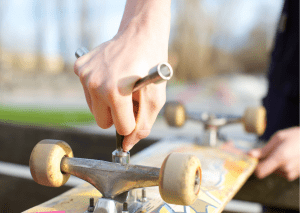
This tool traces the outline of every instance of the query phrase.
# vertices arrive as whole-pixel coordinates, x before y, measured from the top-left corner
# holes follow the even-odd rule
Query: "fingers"
[[[97,123],[100,127],[104,129],[109,128],[113,123],[117,131],[120,135],[129,135],[133,130],[135,126],[135,120],[132,108],[133,108],[131,95],[123,96],[116,92],[118,88],[113,86],[109,86],[105,83],[101,83],[101,79],[96,75],[90,77],[90,79],[88,82],[88,90],[92,100],[92,111]]]
[[[110,103],[113,105],[110,105],[113,122],[117,131],[120,135],[129,135],[134,129],[136,124],[133,109],[133,105],[131,95],[127,97],[120,97],[117,99],[112,99]]]
[[[120,135],[125,135],[123,147],[126,152],[141,139],[148,136],[157,116],[165,101],[166,83],[163,83],[142,88],[143,92],[139,91],[135,98],[133,103],[133,96],[131,93],[134,83],[140,75],[144,76],[146,73],[140,72],[149,65],[143,61],[148,61],[149,59],[144,60],[140,55],[136,56],[131,56],[123,52],[124,48],[122,48],[124,43],[119,44],[114,42],[103,44],[98,50],[94,50],[79,58],[76,62],[74,68],[74,72],[78,75],[83,86],[87,102],[91,111],[93,114],[98,125],[102,128],[109,128],[113,123],[117,131]],[[156,58],[149,64],[153,64],[158,59]],[[137,63],[133,62],[132,59],[141,62]],[[159,90],[165,93],[159,95]]]
[[[91,111],[95,118],[95,120],[98,126],[104,129],[106,129],[112,126],[113,122],[112,118],[111,111],[107,103],[103,98],[103,97],[100,85],[102,80],[93,72],[94,69],[92,65],[87,64],[90,60],[86,54],[78,59],[75,64],[74,69],[75,74],[79,76],[81,83],[83,87],[86,100]]]
[[[104,129],[108,128],[114,124],[119,134],[124,135],[128,135],[134,130],[135,126],[135,120],[132,108],[132,98],[130,94],[126,96],[119,94],[118,87],[114,83],[114,79],[108,75],[105,77],[99,72],[99,68],[94,64],[89,62],[94,58],[91,58],[93,52],[91,52],[77,59],[74,68],[74,72],[78,75],[83,86],[86,98],[90,109],[93,114],[98,125],[99,126]]]
[[[297,160],[294,161],[287,164],[282,165],[275,173],[285,178],[289,181],[292,181],[298,178],[300,174],[300,172],[299,161],[295,161]]]
[[[259,157],[257,158],[262,159],[268,157],[269,154],[273,152],[273,150],[277,148],[279,144],[283,141],[283,138],[279,131],[278,133],[274,134],[269,141],[265,147],[261,148],[260,152],[254,154],[258,154]]]
[[[260,159],[262,155],[262,153],[261,148],[258,148],[254,149],[248,152],[248,156],[249,155],[254,158]]]
[[[258,178],[264,178],[269,175],[275,171],[281,166],[281,162],[276,158],[276,153],[270,156],[266,159],[259,163],[256,169],[255,173]]]
[[[113,122],[110,108],[108,106],[98,95],[93,94],[92,108],[92,112],[95,118],[95,120],[98,126],[104,129],[106,129],[112,126]]]
[[[278,150],[278,146],[282,141],[281,137],[278,136],[278,134],[275,134],[270,140],[265,147],[251,150],[248,154],[252,157],[259,159],[260,159],[260,161],[257,167],[255,172],[258,178],[263,178],[274,172],[276,170],[281,166],[282,162],[280,158],[280,150]]]
[[[159,85],[150,85],[142,89],[134,94],[136,100],[133,101],[134,105],[134,109],[136,117],[136,126],[133,132],[129,135],[125,137],[123,143],[123,147],[124,151],[129,151],[136,143],[142,139],[147,137],[150,133],[153,125],[159,112],[163,106],[165,102],[166,96],[165,91],[166,83],[162,83]]]
[[[264,178],[274,172],[285,178],[290,181],[292,181],[299,177],[300,173],[299,153],[293,153],[298,151],[296,151],[288,144],[288,140],[283,141],[283,136],[275,135],[269,143],[275,144],[273,148],[271,149],[266,146],[266,148],[252,150],[249,154],[256,157],[260,158],[261,160],[258,165],[255,172],[258,178]],[[270,151],[266,152],[265,150]]]
[[[259,149],[255,149],[250,152],[249,154],[254,157],[261,159],[261,160],[258,165],[255,172],[258,178],[263,178],[269,175],[278,169],[282,164],[282,155],[280,147],[281,147],[280,144],[282,141],[281,137],[278,136],[278,134],[275,134],[270,140],[265,147]]]
[[[285,177],[288,181],[293,181],[297,179],[298,177],[299,179],[299,169],[298,171],[294,171],[287,174]]]

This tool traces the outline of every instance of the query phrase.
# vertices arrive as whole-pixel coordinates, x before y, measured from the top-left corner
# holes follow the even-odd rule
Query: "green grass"
[[[88,109],[81,109],[55,108],[53,107],[49,108],[33,106],[19,106],[6,105],[0,104],[0,121],[3,122],[23,124],[26,125],[31,124],[45,126],[72,126],[84,123],[94,123],[94,117]]]

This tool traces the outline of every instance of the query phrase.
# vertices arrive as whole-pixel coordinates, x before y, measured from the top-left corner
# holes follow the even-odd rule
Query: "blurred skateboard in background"
[[[242,117],[213,115],[205,113],[197,115],[192,115],[185,111],[184,106],[176,101],[165,104],[164,113],[167,123],[171,126],[179,128],[189,119],[203,124],[205,128],[204,137],[199,140],[192,138],[170,136],[145,149],[132,157],[129,165],[125,166],[121,163],[114,163],[84,159],[74,159],[71,149],[65,142],[59,141],[43,140],[35,147],[32,153],[30,166],[32,175],[37,182],[44,185],[59,186],[64,184],[67,180],[66,175],[72,174],[89,182],[78,186],[44,203],[30,209],[24,212],[39,212],[62,211],[73,213],[94,212],[131,212],[158,212],[162,213],[171,212],[221,212],[226,205],[243,185],[247,179],[253,172],[257,164],[257,159],[252,158],[239,151],[222,144],[222,140],[218,138],[218,130],[225,125],[241,122],[244,126],[246,131],[258,134],[262,134],[265,128],[265,109],[261,107],[255,108],[247,108]],[[54,152],[48,150],[58,150],[61,155],[60,159],[48,160]],[[142,169],[131,175],[120,172],[124,166],[125,170]],[[58,162],[59,173],[49,173],[53,165]],[[50,179],[42,175],[57,176],[54,182],[45,184]],[[121,190],[121,194],[108,192],[105,188],[106,186],[115,191]],[[201,161],[201,168],[196,162],[192,156],[196,156]],[[115,181],[108,181],[108,179],[115,179]],[[55,183],[58,179],[62,183]],[[104,193],[106,198],[101,198]],[[138,187],[133,187],[134,183]]]

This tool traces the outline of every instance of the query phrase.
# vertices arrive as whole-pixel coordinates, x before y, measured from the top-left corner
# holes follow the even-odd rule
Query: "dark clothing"
[[[274,50],[273,51],[269,68],[269,73],[268,77],[269,83],[268,95],[263,100],[263,104],[267,111],[267,125],[265,133],[261,138],[263,140],[268,140],[276,131],[294,126],[299,126],[299,0],[286,0],[283,8],[281,17],[278,26]]]

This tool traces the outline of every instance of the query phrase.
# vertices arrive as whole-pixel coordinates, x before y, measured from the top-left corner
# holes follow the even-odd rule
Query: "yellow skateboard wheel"
[[[175,102],[169,102],[165,104],[164,116],[169,126],[175,127],[179,127],[183,126],[186,120],[186,112],[183,104],[173,101]]]
[[[260,107],[248,107],[245,111],[242,119],[243,121],[245,131],[250,133],[254,133],[260,135],[262,135],[264,132],[266,128],[266,109],[262,106],[258,106]]]
[[[30,158],[29,163],[31,174],[34,180],[38,183],[42,185],[54,187],[59,187],[65,184],[69,178],[71,174],[65,174],[61,172],[61,161],[63,157],[73,157],[73,153],[71,148],[66,142],[58,140],[51,140],[47,139],[39,142],[34,148],[31,154]]]
[[[202,179],[201,166],[199,159],[193,155],[181,153],[172,153],[167,156],[163,163],[160,171],[159,182],[159,188],[160,194],[163,200],[168,203],[172,204],[181,205],[190,205],[194,203],[197,198],[200,191],[201,179]]]

